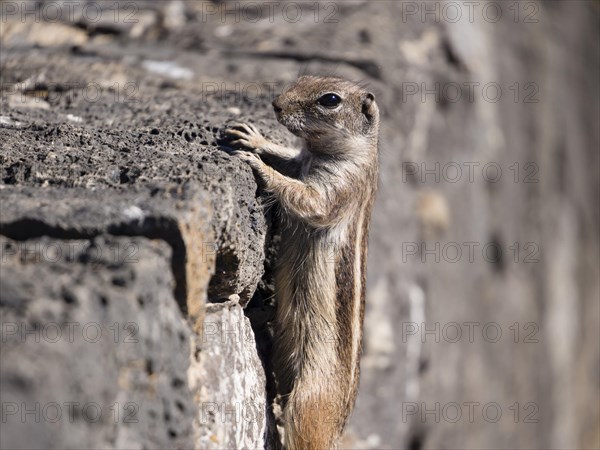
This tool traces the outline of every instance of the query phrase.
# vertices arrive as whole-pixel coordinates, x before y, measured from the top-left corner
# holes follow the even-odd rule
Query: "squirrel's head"
[[[377,137],[379,122],[379,111],[373,94],[357,84],[341,78],[309,76],[303,76],[276,98],[272,103],[279,122],[288,128],[290,132],[311,142],[333,139],[350,139],[360,137],[369,139]]]

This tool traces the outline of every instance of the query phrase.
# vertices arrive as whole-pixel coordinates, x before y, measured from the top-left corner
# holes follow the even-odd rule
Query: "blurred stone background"
[[[0,1],[1,76],[0,145],[1,340],[0,392],[2,411],[0,442],[2,448],[260,448],[272,446],[272,419],[266,410],[270,388],[265,324],[273,313],[268,297],[276,235],[251,170],[222,151],[222,131],[231,120],[251,120],[272,139],[292,145],[295,140],[275,122],[269,101],[302,73],[338,75],[367,83],[375,93],[382,112],[380,188],[370,235],[369,276],[360,394],[342,444],[343,448],[546,449],[600,449],[599,130],[599,5],[597,1],[444,2],[378,1],[309,2],[99,1]]]

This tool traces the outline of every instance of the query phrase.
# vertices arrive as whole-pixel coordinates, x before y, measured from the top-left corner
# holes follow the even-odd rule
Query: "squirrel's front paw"
[[[250,152],[237,150],[232,152],[232,154],[238,157],[250,165],[253,169],[261,169],[263,164],[262,160],[255,154]]]
[[[231,144],[250,150],[258,154],[262,153],[263,148],[267,146],[268,142],[256,128],[253,124],[234,123],[232,128],[228,128],[225,133],[237,139],[231,141]]]

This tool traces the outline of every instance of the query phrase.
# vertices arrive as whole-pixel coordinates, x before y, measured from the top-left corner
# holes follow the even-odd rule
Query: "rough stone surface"
[[[1,237],[2,261],[1,308],[2,312],[2,381],[0,389],[3,405],[2,448],[189,448],[193,446],[193,411],[195,406],[185,378],[189,363],[190,329],[172,296],[174,280],[170,268],[171,250],[165,242],[139,237],[97,237],[90,239],[59,240],[46,236],[21,242]]]
[[[211,261],[214,266],[214,255],[205,257],[207,263],[203,266],[193,267],[193,253],[204,249],[197,243],[213,241],[206,215],[209,205],[203,193],[171,185],[171,190],[150,189],[132,189],[112,198],[112,202],[106,202],[107,192],[97,190],[89,192],[83,189],[47,188],[43,190],[4,188],[0,193],[3,202],[0,230],[6,236],[24,241],[40,236],[47,236],[63,240],[69,239],[92,238],[104,234],[134,236],[138,235],[162,239],[172,247],[171,270],[176,281],[172,294],[185,314],[189,313],[193,320],[200,320],[203,307],[203,294],[211,274]],[[194,279],[188,279],[188,273],[194,269]]]
[[[472,15],[461,1],[461,20],[450,21],[449,2],[425,2],[308,2],[262,8],[260,20],[240,2],[138,1],[122,5],[117,21],[109,8],[95,22],[82,10],[90,2],[79,2],[73,16],[53,25],[44,20],[25,23],[7,10],[1,28],[2,106],[0,112],[1,234],[19,243],[36,242],[48,233],[44,220],[61,230],[75,228],[78,218],[99,218],[93,235],[49,235],[54,241],[138,239],[172,252],[170,240],[142,232],[114,234],[107,226],[120,219],[122,208],[140,201],[153,217],[170,217],[181,236],[193,236],[193,218],[205,216],[212,239],[207,247],[187,247],[198,240],[182,237],[192,259],[185,264],[188,283],[196,272],[215,275],[197,282],[193,301],[209,303],[206,321],[239,330],[247,324],[241,310],[256,324],[268,320],[272,255],[270,219],[250,170],[224,152],[221,131],[231,120],[252,121],[271,138],[289,145],[294,140],[276,123],[269,105],[272,95],[303,72],[335,74],[370,83],[382,111],[381,183],[370,238],[368,293],[360,394],[342,446],[349,448],[599,448],[599,264],[599,95],[598,4],[584,1],[522,2],[476,4]],[[188,370],[187,388],[194,394],[194,406],[182,420],[176,444],[235,448],[260,446],[264,420],[229,423],[210,408],[266,401],[260,386],[265,375],[252,340],[207,339],[188,319],[185,359],[164,370]],[[123,424],[97,425],[89,440],[115,435],[153,446],[169,446],[147,422],[132,431]],[[29,281],[12,256],[1,267],[12,272],[10,299],[34,298],[42,305],[54,303],[24,285]],[[87,200],[104,207],[76,214],[54,202],[38,213],[34,202],[59,192],[74,205]],[[71,424],[61,421],[59,426],[28,427],[31,447],[49,433],[66,446]],[[36,369],[30,343],[18,344],[26,349],[15,383]],[[175,278],[181,275],[164,252],[151,257]],[[43,365],[58,389],[67,389],[54,379],[65,367],[49,359]],[[24,212],[42,220],[17,230],[10,222]],[[181,351],[177,343],[159,343],[152,351],[173,356]],[[32,399],[50,395],[37,381],[22,392]],[[22,301],[3,302],[2,313],[15,314]],[[83,263],[72,263],[73,271],[93,281]],[[76,367],[102,373],[92,358]],[[503,416],[494,422],[493,409],[482,410],[488,403],[500,406]],[[110,394],[118,388],[109,379],[97,383]],[[44,262],[30,264],[30,270],[53,270]],[[462,418],[453,422],[453,404],[459,404]],[[83,383],[82,373],[73,370],[68,379]],[[54,2],[22,2],[35,9]],[[182,314],[174,297],[167,310]],[[142,386],[127,393],[133,398],[144,393]],[[263,356],[269,345],[256,339]],[[196,194],[204,199],[192,213]],[[2,384],[6,368],[3,342]],[[170,402],[174,393],[160,392]],[[456,324],[463,336],[456,341]]]
[[[255,263],[264,259],[263,239],[255,240],[256,234],[264,234],[265,223],[261,207],[256,198],[251,171],[216,147],[220,128],[235,117],[215,99],[203,103],[193,112],[190,99],[168,97],[168,103],[177,104],[179,120],[156,121],[156,104],[165,109],[167,103],[162,98],[156,98],[146,106],[135,104],[138,109],[135,113],[138,123],[145,123],[140,129],[114,130],[105,128],[107,123],[94,123],[93,118],[86,117],[80,125],[58,120],[56,113],[46,110],[36,110],[41,117],[33,119],[27,117],[29,112],[18,108],[0,131],[3,137],[2,172],[3,181],[7,186],[80,187],[92,190],[111,188],[123,191],[135,186],[159,187],[165,185],[207,191],[211,204],[203,207],[214,211],[214,238],[206,241],[204,251],[208,257],[217,256],[216,276],[211,280],[210,298],[218,302],[220,292],[240,295],[243,302],[248,302],[262,273],[261,266]],[[113,111],[104,111],[104,119],[120,113],[110,99],[105,99],[107,107],[114,107]],[[153,118],[158,128],[146,125],[145,115]],[[84,106],[90,106],[86,101],[79,99]],[[131,113],[132,107],[124,107]],[[210,117],[212,122],[201,117]],[[190,210],[181,214],[192,214]],[[172,113],[167,107],[166,114]]]
[[[198,339],[198,346],[202,349],[196,371],[190,371],[190,382],[192,386],[197,386],[200,403],[198,420],[201,428],[209,429],[211,433],[203,433],[197,444],[198,448],[221,449],[225,447],[248,448],[262,447],[262,440],[266,425],[266,415],[265,376],[262,370],[262,364],[256,353],[247,349],[256,349],[254,333],[239,304],[233,300],[221,305],[208,305],[203,332]]]

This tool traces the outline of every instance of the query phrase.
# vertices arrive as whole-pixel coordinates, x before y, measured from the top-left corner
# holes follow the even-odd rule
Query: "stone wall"
[[[271,270],[278,243],[273,218],[250,169],[225,151],[222,130],[233,121],[251,121],[278,143],[295,144],[294,138],[275,122],[270,103],[272,96],[301,73],[334,74],[369,83],[382,110],[381,179],[370,239],[369,278],[360,394],[341,446],[349,448],[600,448],[599,265],[599,65],[597,1],[499,3],[358,1],[265,3],[174,1],[95,2],[1,2],[1,32],[0,203],[2,362],[0,370],[1,448],[264,448],[274,444],[272,419],[267,407],[272,396],[267,325],[273,313]]]

